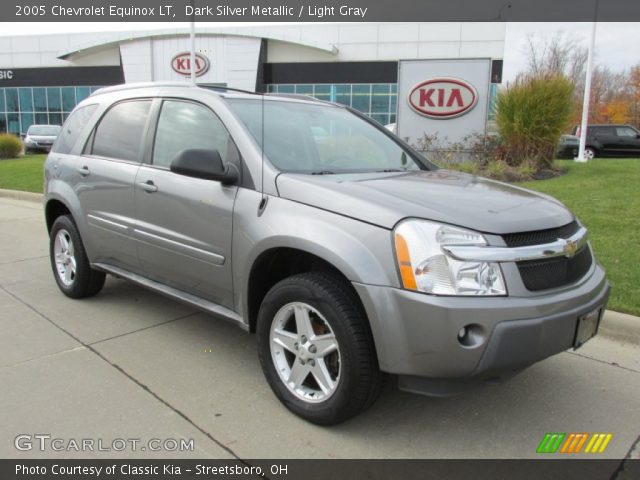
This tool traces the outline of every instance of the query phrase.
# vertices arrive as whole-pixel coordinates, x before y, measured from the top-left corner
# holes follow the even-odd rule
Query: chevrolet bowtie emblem
[[[578,248],[578,244],[576,241],[566,240],[565,239],[565,244],[563,248],[563,252],[566,257],[570,258],[574,257],[577,252]]]

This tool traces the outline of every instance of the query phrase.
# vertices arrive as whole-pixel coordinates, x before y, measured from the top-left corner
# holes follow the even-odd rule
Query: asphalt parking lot
[[[290,414],[273,396],[262,375],[256,355],[255,338],[232,325],[110,276],[102,293],[90,300],[74,301],[60,294],[51,275],[42,208],[38,203],[0,198],[0,230],[4,243],[0,251],[0,403],[0,458],[44,457],[103,458],[128,457],[227,458],[535,458],[537,446],[546,432],[606,432],[614,435],[602,458],[640,457],[640,345],[600,334],[578,352],[566,352],[535,365],[503,385],[487,387],[451,398],[428,398],[399,392],[390,380],[378,402],[367,412],[344,424],[330,428],[315,427]],[[166,438],[194,439],[194,452],[132,452],[18,451],[14,445],[15,436],[36,433],[65,439]]]

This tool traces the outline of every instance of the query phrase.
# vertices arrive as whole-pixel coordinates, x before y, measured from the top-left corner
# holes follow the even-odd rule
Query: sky
[[[515,23],[509,22],[507,26],[505,44],[503,82],[513,80],[518,72],[527,67],[523,52],[528,36],[540,38],[553,35],[557,32],[562,32],[566,36],[587,45],[591,30],[591,23],[551,23],[547,22]],[[604,65],[616,71],[623,70],[640,63],[640,23],[601,23],[597,24],[595,59],[596,64]],[[72,23],[58,22],[56,23],[0,23],[0,35],[14,35],[31,34],[36,31],[40,33],[65,33],[107,31],[140,30],[162,29],[188,27],[186,22],[165,23],[155,22],[119,22]],[[227,24],[202,22],[197,24],[202,26],[253,25],[250,23],[239,23]]]

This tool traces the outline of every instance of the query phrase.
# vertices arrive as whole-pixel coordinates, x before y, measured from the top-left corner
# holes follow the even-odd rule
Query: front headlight
[[[486,239],[479,233],[457,227],[421,220],[408,220],[399,224],[394,233],[396,256],[403,286],[407,289],[438,295],[491,296],[506,295],[506,287],[499,264],[495,263],[458,261],[445,254],[441,247],[447,245],[473,245],[482,246],[487,245]]]
[[[25,136],[24,141],[24,143],[28,144],[32,144],[35,143],[29,136]]]

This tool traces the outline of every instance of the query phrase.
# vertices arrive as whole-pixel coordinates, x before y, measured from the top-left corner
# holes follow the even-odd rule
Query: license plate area
[[[603,311],[603,307],[598,307],[598,308],[578,317],[574,341],[573,350],[580,348],[585,343],[596,335],[598,330]]]

